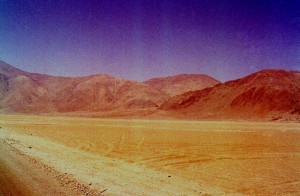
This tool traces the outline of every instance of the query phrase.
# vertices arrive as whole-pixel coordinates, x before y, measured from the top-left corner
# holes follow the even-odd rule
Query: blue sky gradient
[[[122,78],[143,81],[153,77],[167,76],[184,73],[204,73],[223,81],[235,79],[262,69],[275,68],[294,70],[300,70],[300,0],[276,0],[271,1],[261,0],[217,0],[207,0],[137,1],[82,1],[55,0],[41,1],[29,1],[0,0],[0,59],[6,62],[26,71],[65,76],[81,76],[99,73],[105,73]]]

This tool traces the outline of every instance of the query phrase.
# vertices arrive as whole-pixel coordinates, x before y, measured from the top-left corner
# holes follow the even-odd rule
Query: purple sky
[[[154,77],[165,76],[186,73],[204,73],[212,76],[222,81],[238,78],[262,69],[271,68],[280,68],[296,70],[300,70],[300,0],[269,1],[259,0],[221,0],[217,1],[207,0],[132,1],[128,0],[121,1],[65,0],[60,1],[50,0],[46,1],[30,0],[17,1],[11,0],[0,0],[0,59],[23,70],[54,75],[73,76],[80,76],[98,73],[106,73],[117,77],[142,81]]]

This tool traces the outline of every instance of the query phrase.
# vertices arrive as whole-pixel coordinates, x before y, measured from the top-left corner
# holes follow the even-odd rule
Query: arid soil
[[[183,195],[300,195],[300,123],[269,123],[207,121],[135,120],[93,119],[63,117],[0,115],[0,137],[1,153],[0,157],[1,187],[0,194],[7,195],[30,195],[33,191],[38,195],[50,195],[59,190],[58,195]],[[7,175],[10,181],[5,181]]]
[[[6,138],[6,139],[0,141],[0,195],[7,196],[13,195],[18,196],[28,196],[51,195],[89,195],[95,193],[86,186],[78,183],[71,175],[59,173],[54,168],[49,165],[44,164],[33,157],[14,147],[19,141],[15,141],[14,139],[10,139]]]

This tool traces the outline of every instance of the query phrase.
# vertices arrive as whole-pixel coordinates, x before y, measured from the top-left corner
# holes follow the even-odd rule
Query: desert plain
[[[71,117],[20,115],[0,115],[0,156],[1,184],[0,195],[300,195],[300,123],[271,122],[198,121],[162,120],[102,119]]]

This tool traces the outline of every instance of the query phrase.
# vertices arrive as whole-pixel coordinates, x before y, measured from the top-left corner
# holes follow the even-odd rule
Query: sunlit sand
[[[272,195],[299,194],[300,172],[300,125],[296,123],[217,122],[212,121],[202,122],[193,121],[139,120],[88,119],[82,118],[33,116],[1,115],[0,126],[0,133],[1,139],[26,155],[35,159],[63,174],[68,175],[97,193],[108,195],[176,195],[200,195],[205,194],[217,195],[229,194]]]

